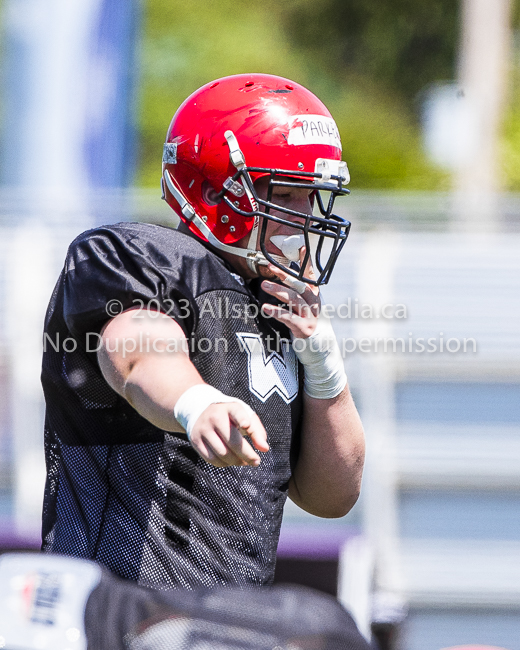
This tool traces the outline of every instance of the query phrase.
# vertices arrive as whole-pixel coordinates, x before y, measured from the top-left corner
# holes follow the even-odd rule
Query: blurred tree
[[[520,192],[520,0],[514,0],[513,5],[512,21],[513,31],[511,65],[510,76],[511,80],[509,92],[509,105],[504,124],[503,135],[501,144],[502,178],[504,189],[516,192]]]
[[[162,147],[167,129],[174,112],[188,95],[210,80],[227,75],[256,71],[302,78],[298,61],[265,5],[257,6],[244,0],[193,0],[189,3],[179,0],[146,0],[144,4],[144,21],[141,48],[141,102],[139,114],[141,165],[138,184],[158,186],[161,172]]]
[[[177,0],[145,0],[141,58],[142,90],[140,110],[141,158],[138,184],[158,186],[162,145],[170,119],[184,98],[202,84],[221,76],[251,71],[259,71],[290,77],[308,87],[326,103],[338,123],[344,146],[344,157],[351,169],[353,188],[448,189],[448,176],[429,166],[422,150],[420,130],[411,99],[423,85],[433,80],[452,76],[454,39],[456,15],[452,0],[385,0],[287,0],[283,3],[272,0],[252,4],[246,0],[193,1],[188,3]],[[445,42],[442,33],[443,25],[447,28]]]
[[[321,62],[333,76],[343,81],[353,75],[378,84],[388,92],[412,98],[428,84],[434,81],[454,78],[459,31],[459,3],[452,0],[347,0],[285,0],[282,14],[286,32],[296,47],[311,54],[313,59]]]

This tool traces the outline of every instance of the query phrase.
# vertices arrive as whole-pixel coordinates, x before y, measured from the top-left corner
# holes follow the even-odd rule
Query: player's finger
[[[222,463],[222,465],[244,465],[244,460],[236,455],[233,450],[228,447],[227,442],[230,435],[230,429],[231,427],[228,415],[225,411],[220,413],[214,410],[213,413],[204,413],[197,421],[191,433],[190,440],[195,449],[207,460],[206,456],[209,450],[212,456],[218,458]]]
[[[256,466],[260,463],[260,458],[236,427],[231,424],[228,415],[226,424],[220,423],[215,423],[215,431],[225,445],[227,453],[224,455],[218,452],[221,458],[234,465],[241,464],[246,464]],[[212,444],[212,438],[209,443]]]
[[[258,415],[252,410],[248,410],[238,403],[230,403],[229,413],[230,417],[237,427],[243,434],[250,437],[256,449],[263,452],[269,451],[269,445],[267,441],[267,433]]]
[[[213,425],[210,429],[202,432],[201,438],[204,442],[213,452],[217,456],[224,462],[228,462],[230,460],[238,460],[238,458],[232,458],[234,455],[233,451],[228,448],[228,446],[223,438],[226,434],[221,431],[217,426]]]
[[[285,286],[280,285],[266,280],[262,282],[262,288],[268,293],[282,302],[286,303],[291,310],[304,317],[309,317],[314,315],[312,308],[303,298],[291,289]]]
[[[230,466],[259,465],[259,457],[251,450],[255,457],[247,459],[237,455],[236,450],[229,447],[222,439],[222,433],[217,430],[213,430],[205,433],[201,441],[205,448],[211,452],[215,458],[219,460],[222,466]],[[241,438],[240,434],[236,433],[237,437]]]
[[[281,307],[272,305],[264,304],[263,309],[266,316],[272,317],[286,325],[297,338],[308,338],[315,330],[317,322],[315,318],[304,318]]]
[[[279,278],[282,283],[284,283],[287,288],[293,293],[292,295],[296,298],[303,295],[309,285],[302,281],[295,278],[281,269],[271,264],[268,265],[268,269]]]
[[[216,467],[223,467],[227,466],[227,463],[223,462],[213,451],[210,446],[205,443],[205,441],[201,440],[195,442],[192,440],[191,444],[200,456],[207,462],[212,465]]]
[[[319,289],[317,286],[306,283],[296,279],[291,276],[286,272],[271,264],[267,268],[279,278],[282,283],[289,285],[288,290],[292,292],[292,296],[297,297],[304,302],[311,305],[319,304]],[[314,278],[315,278],[314,273],[308,276]],[[301,286],[301,290],[297,288]]]
[[[308,285],[303,281],[293,277],[293,276],[288,275],[281,281],[288,287],[296,292],[297,294],[302,295],[304,294],[306,290]]]
[[[304,271],[304,275],[308,278],[312,280],[316,280],[316,276],[312,262],[311,255],[309,255],[306,265],[305,263],[306,249],[305,246],[300,249],[300,267],[305,266]],[[307,286],[312,294],[316,297],[319,297],[319,287],[313,284],[308,283]]]

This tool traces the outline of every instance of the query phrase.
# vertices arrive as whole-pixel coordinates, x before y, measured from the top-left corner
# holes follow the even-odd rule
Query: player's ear
[[[204,180],[201,186],[202,199],[206,204],[210,205],[214,205],[219,204],[221,200],[217,192],[207,180]]]

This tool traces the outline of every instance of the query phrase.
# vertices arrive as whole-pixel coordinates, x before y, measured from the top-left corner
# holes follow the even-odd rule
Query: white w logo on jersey
[[[286,339],[280,339],[282,355],[276,352],[266,353],[260,335],[249,333],[237,333],[241,348],[248,353],[248,367],[249,389],[260,401],[265,402],[276,391],[287,404],[293,401],[298,393],[298,363],[290,342]]]

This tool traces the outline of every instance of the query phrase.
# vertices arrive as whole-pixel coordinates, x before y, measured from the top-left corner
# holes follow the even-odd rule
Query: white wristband
[[[304,379],[304,390],[309,396],[319,399],[329,399],[335,397],[341,393],[347,384],[347,378],[341,353],[330,320],[320,313],[317,326],[312,335],[305,339],[294,337],[292,343],[294,352],[304,367],[305,372]]]
[[[174,408],[174,415],[176,419],[186,431],[187,436],[189,441],[191,438],[191,433],[196,422],[205,409],[212,404],[217,403],[236,402],[251,410],[249,406],[240,399],[228,396],[217,389],[207,384],[198,384],[187,389],[179,398]]]

